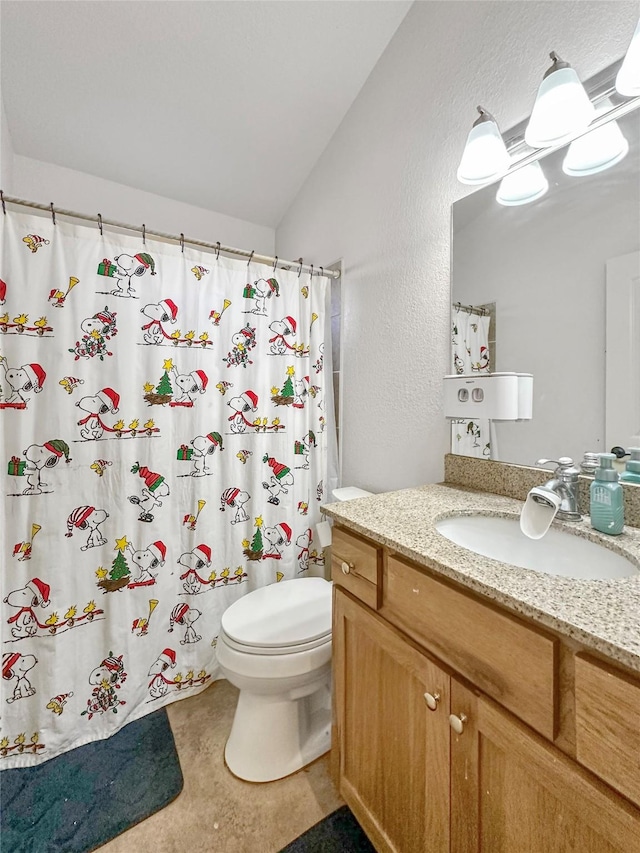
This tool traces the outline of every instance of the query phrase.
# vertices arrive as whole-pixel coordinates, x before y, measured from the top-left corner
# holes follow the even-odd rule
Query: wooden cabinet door
[[[449,676],[373,613],[339,590],[334,589],[333,657],[335,697],[334,734],[339,754],[340,792],[380,853],[449,853]],[[424,693],[440,696],[435,711],[429,709]]]
[[[640,853],[640,811],[523,724],[485,697],[474,695],[452,679],[451,706],[453,714],[464,713],[467,718],[462,734],[451,736],[452,791],[451,853],[603,853]]]

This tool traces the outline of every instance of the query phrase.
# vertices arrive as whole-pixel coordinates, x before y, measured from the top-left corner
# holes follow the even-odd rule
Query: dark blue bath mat
[[[332,813],[316,824],[284,848],[280,853],[375,853],[375,849],[356,820],[349,808],[345,805]]]
[[[0,772],[0,846],[5,853],[87,853],[164,807],[180,793],[184,782],[166,710],[160,710],[131,723],[110,738],[79,747],[35,767],[13,769]]]

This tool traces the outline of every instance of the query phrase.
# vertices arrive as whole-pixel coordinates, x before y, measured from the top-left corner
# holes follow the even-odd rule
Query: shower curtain
[[[321,504],[332,485],[334,443],[328,279],[239,261],[60,221],[10,212],[0,218],[0,411],[2,459],[2,667],[0,768],[33,765],[87,742],[109,736],[127,723],[178,699],[196,694],[220,676],[215,650],[222,612],[236,599],[259,586],[324,572],[323,555],[313,535]]]
[[[452,306],[452,372],[456,374],[478,374],[491,372],[488,340],[490,319],[488,315],[481,316],[460,310],[458,306]],[[451,427],[451,453],[482,458],[491,458],[490,424],[488,419],[452,420]]]

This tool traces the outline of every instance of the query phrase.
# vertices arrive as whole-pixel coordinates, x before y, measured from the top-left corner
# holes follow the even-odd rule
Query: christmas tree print
[[[244,554],[249,560],[257,561],[262,559],[263,551],[263,541],[261,529],[263,525],[263,520],[261,516],[255,517],[255,522],[256,530],[250,543],[248,539],[243,540]]]
[[[292,365],[287,367],[286,378],[281,390],[274,386],[271,390],[272,392],[272,401],[277,405],[290,405],[293,401],[294,396],[293,379],[295,373],[295,369]]]
[[[162,395],[173,395],[173,390],[166,369],[161,378],[159,383],[156,387],[156,393]]]
[[[115,540],[116,544],[114,550],[118,551],[112,562],[112,569],[108,572],[101,567],[95,572],[99,580],[97,586],[102,589],[105,593],[116,591],[128,585],[130,581],[130,570],[124,553],[129,544],[125,535],[121,538]]]
[[[154,391],[152,383],[146,383],[144,390],[147,392],[144,396],[145,401],[150,405],[163,405],[170,402],[173,398],[173,390],[168,372],[173,369],[173,363],[171,359],[166,359],[163,365],[163,372]]]

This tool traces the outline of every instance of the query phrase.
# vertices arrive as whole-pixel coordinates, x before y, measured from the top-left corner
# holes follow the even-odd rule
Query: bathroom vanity
[[[324,513],[333,518],[332,573],[334,584],[333,648],[334,702],[332,763],[339,790],[378,850],[399,853],[561,853],[638,853],[640,849],[640,573],[618,580],[579,580],[520,569],[473,553],[440,536],[434,525],[442,516],[478,513],[517,516],[523,504],[513,499],[444,485],[431,485],[324,507]],[[631,530],[611,544],[640,567],[640,530]],[[572,529],[591,536],[585,524]]]

